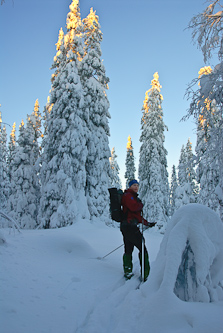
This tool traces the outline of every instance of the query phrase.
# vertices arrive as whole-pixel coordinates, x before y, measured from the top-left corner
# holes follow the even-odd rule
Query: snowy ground
[[[23,230],[20,235],[17,231],[9,233],[6,229],[3,229],[6,243],[0,245],[1,270],[0,275],[0,332],[5,333],[124,333],[146,332],[157,333],[186,333],[190,332],[203,333],[222,333],[223,321],[223,302],[205,303],[191,302],[184,302],[180,300],[173,294],[157,293],[150,295],[149,291],[149,280],[137,290],[139,267],[136,249],[134,253],[134,266],[135,276],[132,280],[125,282],[122,276],[122,261],[123,247],[102,260],[97,259],[122,244],[122,237],[118,228],[107,227],[101,223],[92,224],[87,221],[81,221],[73,226],[60,229],[46,230]],[[152,230],[146,230],[145,236],[152,266],[160,247],[162,236]]]

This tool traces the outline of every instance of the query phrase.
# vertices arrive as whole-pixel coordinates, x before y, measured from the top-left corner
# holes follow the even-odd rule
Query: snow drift
[[[149,279],[150,290],[157,291],[160,289],[172,291],[179,298],[184,301],[192,301],[209,302],[223,300],[223,268],[222,264],[223,260],[223,226],[221,221],[217,214],[206,206],[195,204],[189,204],[180,208],[173,216],[167,228]]]

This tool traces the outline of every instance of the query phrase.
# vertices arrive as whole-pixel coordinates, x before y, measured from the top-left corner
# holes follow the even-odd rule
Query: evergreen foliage
[[[175,165],[173,165],[172,170],[171,178],[170,195],[170,215],[172,216],[176,209],[175,204],[176,206],[175,200],[176,202],[176,192],[178,185],[176,169]]]
[[[78,71],[78,56],[83,53],[82,45],[79,32],[81,31],[79,16],[79,1],[73,1],[70,7],[70,11],[67,17],[67,34],[61,42],[60,47],[60,51],[57,55],[57,72],[53,79],[52,84],[50,104],[52,105],[51,111],[48,115],[47,132],[47,137],[44,143],[44,151],[41,160],[41,179],[42,189],[39,219],[42,226],[46,228],[66,226],[75,222],[80,215],[83,219],[89,217],[85,195],[86,175],[85,167],[87,155],[87,144],[88,130],[83,108],[84,104],[84,95]]]
[[[105,68],[101,59],[101,49],[100,44],[102,40],[102,35],[98,18],[91,7],[89,15],[83,20],[84,28],[84,48],[85,54],[83,59],[80,64],[80,70],[81,80],[84,91],[84,112],[85,116],[88,120],[88,127],[87,152],[86,171],[87,175],[86,190],[87,201],[91,219],[95,217],[101,217],[104,221],[108,222],[110,218],[109,215],[109,195],[108,191],[109,173],[110,166],[109,162],[110,152],[108,138],[110,134],[108,122],[108,118],[110,118],[109,110],[109,102],[105,91],[108,87],[108,78],[105,73]]]
[[[199,126],[199,120],[201,116],[209,127],[209,138],[206,146],[204,155],[207,155],[207,161],[211,161],[210,171],[204,172],[209,174],[208,179],[210,177],[214,177],[214,184],[218,202],[218,210],[221,218],[223,221],[223,168],[218,166],[223,166],[223,79],[223,31],[222,27],[223,21],[223,16],[222,5],[220,4],[220,0],[216,0],[208,5],[204,12],[193,17],[189,24],[189,28],[193,29],[192,33],[192,37],[202,51],[204,57],[204,61],[207,62],[214,54],[218,53],[219,63],[215,66],[214,70],[203,70],[200,74],[198,78],[194,79],[187,90],[188,99],[191,99],[191,104],[185,119],[192,115],[193,115]],[[205,202],[206,193],[204,196],[204,191],[207,192],[206,189],[202,189],[200,199]],[[214,117],[212,111],[213,103],[215,104]],[[195,84],[199,84],[199,89],[194,89]],[[203,178],[201,186],[203,187],[205,181]],[[213,193],[213,189],[207,189],[209,191]],[[202,168],[201,165],[199,168],[199,173]]]
[[[42,133],[41,115],[37,98],[32,114],[27,117],[27,125],[21,124],[17,141],[15,136],[16,128],[14,123],[7,148],[7,135],[0,116],[0,208],[6,210],[24,228],[34,228],[39,225],[46,228],[66,226],[75,222],[79,218],[102,218],[105,223],[110,222],[108,186],[122,188],[119,176],[119,170],[114,147],[110,153],[108,140],[109,132],[109,103],[106,93],[109,81],[101,58],[102,54],[101,49],[102,35],[98,18],[92,7],[88,16],[82,21],[79,6],[79,0],[72,0],[66,23],[67,33],[60,29],[53,63],[52,88],[44,112],[44,137]],[[170,194],[169,191],[164,131],[166,127],[163,120],[162,99],[158,73],[154,74],[150,89],[146,93],[143,106],[142,127],[139,166],[140,196],[144,204],[144,217],[151,221],[158,221],[158,227],[164,229],[169,215],[183,205],[196,202],[206,205],[217,212],[223,221],[223,85],[223,47],[222,10],[217,10],[221,0],[215,0],[204,11],[193,18],[188,27],[193,29],[193,38],[202,50],[205,62],[211,58],[214,50],[218,52],[219,62],[212,71],[210,65],[200,69],[198,78],[193,80],[187,91],[191,103],[186,118],[193,115],[197,123],[196,166],[196,175],[194,165],[195,161],[190,140],[182,148],[179,162],[177,179],[175,165],[172,170]],[[130,180],[135,178],[135,163],[131,138],[129,135],[127,145],[125,178],[127,187]],[[196,179],[200,187],[199,195]]]
[[[146,94],[142,110],[143,114],[141,123],[142,125],[142,131],[140,139],[141,143],[139,164],[140,196],[144,205],[143,211],[144,213],[144,217],[149,221],[156,221],[159,228],[165,227],[166,222],[168,221],[169,199],[169,191],[167,165],[167,152],[164,146],[165,137],[164,136],[164,131],[166,127],[163,120],[162,102],[163,98],[160,92],[161,86],[158,80],[158,73],[154,73],[154,78],[151,83],[152,88],[146,92]]]
[[[125,163],[126,169],[125,173],[126,183],[126,188],[128,188],[129,181],[130,181],[133,179],[135,179],[135,174],[136,170],[135,165],[134,153],[132,143],[130,135],[128,138],[127,147],[126,159]]]
[[[9,181],[7,163],[7,157],[8,153],[7,146],[7,138],[6,127],[2,126],[2,122],[1,111],[0,114],[0,210],[6,210],[8,197],[9,195]]]
[[[212,140],[213,131],[212,126],[218,126],[219,120],[215,117],[220,115],[216,114],[215,100],[210,105],[212,117],[212,121],[209,125],[206,120],[202,114],[198,119],[197,134],[197,143],[196,147],[197,159],[197,180],[200,185],[200,190],[198,198],[198,202],[209,207],[219,213],[219,201],[216,189],[219,183],[220,172],[221,166],[217,163],[213,153],[215,150],[214,140]]]
[[[8,160],[7,158],[8,169],[9,181],[11,181],[12,173],[12,163],[14,155],[14,153],[16,146],[16,123],[14,123],[12,129],[11,134],[10,132],[10,137],[8,147]]]
[[[178,179],[179,185],[176,190],[175,205],[175,210],[179,209],[182,206],[191,203],[195,203],[197,200],[198,189],[196,181],[196,175],[194,167],[194,156],[192,150],[192,145],[189,139],[188,138],[188,143],[187,141],[186,147],[182,146],[181,153],[179,161],[178,170]]]
[[[17,145],[16,145],[12,155],[12,159],[10,164],[11,170],[11,191],[8,203],[8,207],[9,215],[19,223],[22,228],[35,228],[37,225],[37,218],[40,193],[40,188],[35,167],[37,158],[38,144],[35,135],[35,128],[29,116],[27,122],[27,127],[24,126],[24,122],[21,123],[19,130],[19,135]]]
[[[120,181],[119,172],[120,169],[117,160],[117,156],[115,152],[115,148],[113,146],[111,153],[111,157],[109,159],[110,163],[110,167],[111,171],[109,179],[110,183],[109,184],[109,188],[112,187],[114,187],[118,189],[118,190],[122,188],[121,179]]]

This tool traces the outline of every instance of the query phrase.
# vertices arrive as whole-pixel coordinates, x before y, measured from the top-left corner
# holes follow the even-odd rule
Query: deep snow
[[[154,288],[156,277],[160,280],[162,274],[161,269],[165,263],[159,266],[155,260],[158,252],[161,257],[166,245],[165,236],[159,253],[159,249],[163,236],[153,229],[145,231],[146,244],[149,251],[151,266],[151,278],[137,289],[139,272],[139,266],[136,249],[134,253],[134,267],[135,277],[127,282],[123,280],[122,263],[123,246],[103,260],[98,259],[122,244],[122,236],[118,228],[109,227],[101,222],[91,223],[87,220],[83,220],[71,226],[59,229],[43,230],[23,230],[19,234],[17,230],[9,233],[9,229],[3,229],[4,237],[6,241],[0,245],[1,270],[0,275],[0,330],[4,333],[93,333],[134,333],[139,332],[164,333],[186,333],[190,332],[203,333],[222,333],[223,321],[223,301],[217,301],[209,303],[193,302],[185,302],[176,297],[169,287]],[[167,272],[171,277],[171,269]],[[171,262],[169,257],[167,261]]]

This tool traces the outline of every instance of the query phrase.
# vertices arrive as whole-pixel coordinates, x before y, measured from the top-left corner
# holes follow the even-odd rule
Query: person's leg
[[[123,265],[124,273],[124,277],[127,279],[131,279],[131,278],[133,275],[132,271],[133,267],[132,260],[132,254],[134,247],[134,246],[128,239],[128,237],[126,237],[128,234],[128,228],[126,227],[121,230],[123,235],[124,245]]]
[[[140,232],[139,228],[135,226],[136,227],[132,227],[131,230],[127,236],[128,241],[132,244],[138,248],[139,252],[139,257],[141,268],[141,276],[142,274],[142,242],[143,244],[144,242],[144,280],[147,280],[150,270],[149,258],[147,249],[145,245],[145,240],[144,239],[141,232]],[[143,242],[141,241],[143,240]]]

